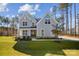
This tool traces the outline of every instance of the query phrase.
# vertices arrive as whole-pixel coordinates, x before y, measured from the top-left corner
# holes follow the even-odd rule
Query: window
[[[32,23],[33,28],[34,27],[34,23]]]
[[[27,22],[23,22],[23,26],[27,26]]]
[[[41,30],[42,36],[44,35],[44,30]]]
[[[26,36],[27,34],[27,30],[23,30],[23,36]]]
[[[46,19],[45,22],[45,24],[50,24],[50,19]]]

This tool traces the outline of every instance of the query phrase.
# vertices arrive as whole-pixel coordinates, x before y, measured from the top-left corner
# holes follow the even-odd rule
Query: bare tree
[[[72,34],[72,5],[71,3],[70,10],[70,34]]]
[[[75,29],[74,27],[75,31],[74,29],[75,35],[76,37],[76,3],[74,3],[74,15],[75,25]]]

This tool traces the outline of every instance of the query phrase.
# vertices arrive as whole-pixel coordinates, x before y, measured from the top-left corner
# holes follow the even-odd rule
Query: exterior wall
[[[25,17],[23,16],[18,19],[20,19],[19,24],[20,27],[33,27],[32,25],[34,22],[34,28],[36,25],[36,20],[34,19],[29,18],[31,17],[27,17],[27,14]],[[23,26],[23,22],[27,22],[27,26]]]
[[[26,20],[22,20],[20,23],[20,27],[32,27],[32,23],[34,23],[34,28],[36,26],[36,22],[34,22],[30,20],[24,19]],[[27,26],[23,26],[23,22],[27,22]]]
[[[19,29],[18,33],[19,31],[19,36],[23,36],[22,32],[23,30],[27,30],[27,36],[31,36],[31,30],[36,30],[37,31],[36,34],[37,37],[51,37],[55,36],[52,32],[53,28],[54,29],[56,28],[51,25],[56,25],[56,24],[53,20],[53,18],[50,18],[50,24],[45,24],[45,18],[41,19],[36,25],[36,20],[35,19],[27,18],[24,19],[22,16],[20,19]],[[27,20],[27,26],[23,26],[23,22],[26,22]],[[32,27],[32,24],[33,22],[36,27]],[[43,29],[43,33],[42,31]]]
[[[55,36],[52,32],[53,29],[55,29],[55,27],[51,26],[56,24],[51,20],[53,19],[50,19],[50,24],[45,24],[45,19],[41,20],[37,25],[37,37],[51,37]],[[42,30],[44,30],[44,35],[42,35]]]
[[[22,30],[27,30],[27,36],[31,36],[31,30],[36,30],[36,28],[26,28],[24,29],[19,29],[19,36],[23,36],[22,32],[24,31]]]
[[[18,32],[19,36],[24,36],[22,34],[23,30],[27,30],[27,36],[31,36],[31,30],[36,30],[36,20],[35,19],[30,16],[32,15],[26,14],[24,17],[23,15],[18,19],[20,19],[19,24],[19,28]],[[25,26],[23,26],[23,22],[27,22],[27,25]]]

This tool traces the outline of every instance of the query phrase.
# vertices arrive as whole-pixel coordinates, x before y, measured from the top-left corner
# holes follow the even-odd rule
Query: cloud
[[[39,4],[33,5],[27,4],[23,4],[25,5],[20,6],[18,12],[18,13],[21,12],[25,12],[26,11],[30,13],[32,15],[34,15],[38,12],[36,11],[40,11],[39,6]]]
[[[34,10],[40,11],[39,6],[41,5],[37,4],[36,3]]]
[[[16,16],[14,15],[11,16],[12,18]]]
[[[8,4],[6,3],[0,3],[0,12],[8,12],[9,10],[7,7]]]
[[[51,6],[50,11],[51,12],[53,12],[53,8]]]
[[[35,12],[30,12],[31,15],[35,15],[37,13]]]
[[[0,3],[5,6],[9,3]]]
[[[32,5],[26,4],[22,6],[21,6],[18,11],[18,12],[25,11],[32,11]]]

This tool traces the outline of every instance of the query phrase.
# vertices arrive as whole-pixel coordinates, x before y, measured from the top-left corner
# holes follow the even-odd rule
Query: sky
[[[51,3],[3,3],[1,4],[0,5],[0,15],[2,16],[9,17],[13,17],[19,14],[20,13],[27,11],[32,15],[36,17],[41,17],[47,12],[52,11],[53,6],[59,5],[57,4],[53,3],[55,4]]]
[[[26,11],[28,12],[32,15],[36,17],[38,17],[42,18],[47,12],[51,12],[53,15],[52,11],[54,6],[59,6],[59,4],[57,3],[0,3],[0,16],[11,17],[19,16],[17,15],[23,12],[27,12]],[[79,4],[76,4],[77,9],[76,10],[78,14],[79,11]],[[73,14],[72,18],[73,20],[73,26],[74,24],[74,12],[72,12]],[[74,11],[74,5],[72,8],[72,11]],[[57,16],[59,15],[58,13]],[[70,21],[70,20],[69,19],[69,21]]]
[[[13,17],[23,12],[27,11],[32,15],[38,17],[42,17],[45,13],[49,12],[53,12],[52,11],[54,6],[59,6],[59,4],[57,3],[0,3],[0,15],[2,16],[9,17]],[[76,5],[77,8],[77,12],[79,10],[78,3],[77,6]],[[73,10],[74,12],[74,9]],[[52,14],[53,14],[54,13],[52,13]]]

